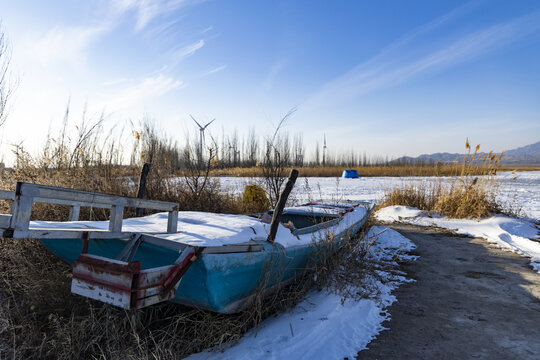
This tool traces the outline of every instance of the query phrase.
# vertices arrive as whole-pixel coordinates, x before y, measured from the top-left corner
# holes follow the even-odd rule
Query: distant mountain
[[[500,164],[505,165],[540,165],[540,140],[539,142],[514,149],[505,151],[501,160]],[[461,162],[465,154],[451,153],[436,153],[432,154],[423,154],[417,157],[413,157],[405,156],[392,161],[393,163],[402,162],[412,162],[435,163],[439,161],[443,163],[449,163],[455,161],[457,159]]]
[[[540,140],[539,142],[515,149],[511,150],[505,151],[501,160],[505,164],[540,164]]]

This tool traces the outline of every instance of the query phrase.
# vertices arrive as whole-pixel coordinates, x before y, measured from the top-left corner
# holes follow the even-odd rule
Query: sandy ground
[[[404,269],[415,282],[401,286],[394,293],[399,300],[389,308],[391,320],[384,324],[391,329],[384,331],[362,351],[358,355],[357,359],[539,359],[540,352],[540,274],[532,271],[528,260],[513,253],[503,251],[481,239],[475,239],[408,225],[390,225],[418,245],[416,255],[420,256],[416,262],[405,265]]]

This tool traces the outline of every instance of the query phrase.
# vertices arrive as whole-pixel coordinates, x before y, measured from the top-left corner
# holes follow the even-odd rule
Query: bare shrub
[[[330,292],[338,294],[344,302],[350,299],[356,300],[363,298],[371,297],[376,295],[376,286],[371,282],[366,282],[371,278],[378,278],[377,270],[381,270],[381,263],[374,258],[370,256],[370,249],[375,238],[368,236],[368,231],[371,226],[371,220],[368,220],[360,232],[343,240],[339,249],[337,249],[332,234],[325,235],[323,239],[314,243],[317,249],[316,254],[316,258],[313,263],[314,271],[314,281],[318,289],[325,289]]]

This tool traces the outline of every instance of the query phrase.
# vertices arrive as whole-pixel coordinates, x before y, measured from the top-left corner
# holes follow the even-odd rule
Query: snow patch
[[[402,206],[390,206],[379,210],[375,213],[375,217],[379,220],[389,222],[400,221],[421,226],[435,226],[455,231],[456,233],[476,237],[481,237],[505,250],[512,251],[531,259],[531,265],[535,271],[540,272],[540,229],[533,219],[515,218],[502,215],[497,215],[484,219],[479,220],[469,219],[451,219],[444,217],[432,212],[421,211],[414,208]]]

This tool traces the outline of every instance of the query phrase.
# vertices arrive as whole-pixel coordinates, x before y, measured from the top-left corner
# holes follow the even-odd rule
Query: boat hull
[[[208,254],[203,253],[182,278],[175,296],[171,301],[221,313],[236,313],[246,308],[257,291],[274,289],[286,283],[306,270],[312,260],[316,262],[317,246],[315,242],[298,246],[284,247],[278,243],[261,242],[264,250],[255,252]],[[143,242],[132,260],[141,262],[141,270],[170,265],[178,258],[178,251]],[[72,265],[82,251],[83,243],[81,239],[41,239],[42,243],[51,251],[68,263]],[[88,246],[88,253],[115,259],[126,244],[126,240],[110,239],[90,240]],[[368,216],[369,212],[364,217],[340,233],[334,234],[330,245],[333,250],[338,249],[348,237],[359,231]]]

